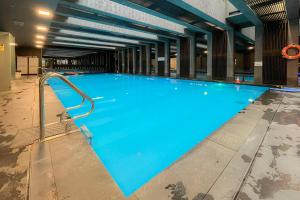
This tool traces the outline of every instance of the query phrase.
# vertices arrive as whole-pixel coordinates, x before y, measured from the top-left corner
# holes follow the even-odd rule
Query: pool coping
[[[242,148],[235,152],[234,157],[230,159],[230,161],[223,170],[221,175],[218,175],[218,178],[213,185],[212,185],[207,193],[202,195],[204,197],[201,199],[205,199],[209,200],[213,195],[216,198],[217,195],[221,199],[233,199],[242,183],[242,181],[247,174],[253,160],[261,142],[264,134],[268,125],[267,121],[263,120],[260,125],[258,124],[247,139],[244,144],[249,143],[251,148],[247,148],[247,144],[246,148]],[[146,199],[149,197],[142,197],[146,196],[143,188],[147,187],[152,184],[152,180],[151,180],[131,195],[131,199],[135,197],[139,199]],[[202,143],[210,139],[218,130],[217,130],[202,142],[199,143],[196,147],[192,149],[187,153],[170,166],[169,168],[178,163],[182,159],[190,155],[193,150],[202,145]],[[224,184],[224,180],[235,180],[230,185],[231,190],[223,186],[228,184]],[[272,91],[267,91],[257,100],[253,104],[264,101],[264,96]],[[251,161],[244,162],[243,155],[246,155],[250,157]],[[242,173],[236,173],[236,166],[243,166],[243,170],[239,169]],[[94,155],[98,158],[91,146],[90,148]],[[164,174],[165,170],[159,174],[154,177],[161,176],[161,174]],[[224,126],[231,123],[231,120],[230,120],[224,124]],[[60,101],[53,90],[51,89],[59,101]],[[251,105],[251,104],[244,109],[247,110]],[[239,113],[233,118],[243,114]],[[229,191],[231,191],[231,195],[229,195]],[[195,81],[200,81],[198,80],[192,80]]]
[[[207,192],[199,191],[198,195],[194,196],[188,196],[187,192],[182,193],[182,191],[187,190],[188,186],[183,184],[179,179],[177,183],[182,184],[178,186],[175,182],[169,184],[179,188],[181,187],[181,198],[187,197],[199,200],[205,199],[206,200],[218,199],[223,200],[228,199],[234,199],[240,188],[251,167],[253,161],[266,133],[271,121],[275,114],[279,104],[275,104],[278,99],[280,103],[283,97],[278,97],[277,97],[270,103],[265,106],[263,102],[269,99],[270,94],[281,94],[279,93],[268,90],[260,98],[248,106],[245,110],[249,109],[253,105],[257,104],[259,106],[266,112],[270,109],[274,112],[272,115],[268,115],[264,120],[265,115],[260,118],[257,122],[254,128],[251,133],[247,138],[241,145],[241,148],[238,149],[222,171],[217,177],[213,184],[210,186]],[[150,188],[155,188],[151,183],[152,179],[134,194],[140,199],[154,199],[158,196],[153,195]],[[175,163],[171,165],[168,169],[177,164],[183,160],[192,155],[194,150],[202,146],[205,142],[210,140],[221,128],[210,135],[210,136],[200,143],[194,148],[184,155],[183,158],[179,158]],[[156,179],[160,179],[159,176],[164,176],[165,171],[164,171],[157,175]],[[169,194],[175,198],[174,193],[179,192],[175,189]],[[238,113],[233,119],[243,115],[243,113]],[[223,125],[225,126],[231,124],[232,120]],[[151,185],[150,187],[146,185]],[[149,195],[145,194],[145,190],[147,194]]]
[[[74,199],[111,199],[150,200],[157,199],[162,200],[178,197],[201,200],[222,199],[234,199],[244,179],[247,175],[261,141],[270,122],[282,97],[283,93],[271,91],[267,91],[264,95],[237,115],[209,137],[192,149],[168,168],[155,177],[138,190],[129,198],[125,198],[121,191],[117,186],[110,176],[100,160],[88,144],[83,135],[79,132],[42,143],[37,143],[27,146],[28,151],[30,155],[29,170],[29,199],[48,199],[50,194],[55,199],[67,198]],[[241,138],[239,141],[241,148],[230,146],[226,140],[222,141],[222,137],[227,135],[232,136],[228,129],[223,131],[224,126],[229,125],[233,125],[229,128],[236,129],[240,123],[249,124],[243,119],[248,117],[258,119],[250,125],[244,126],[243,130],[248,131],[246,139]],[[57,106],[60,102],[50,87],[46,87],[49,92],[47,96],[51,95],[52,100],[48,106]],[[205,175],[204,181],[200,180],[199,185],[194,185],[182,179],[198,179],[200,173]],[[203,160],[209,164],[218,161],[223,165],[216,163],[208,168],[204,171],[198,171],[202,168],[197,164],[204,165]],[[204,160],[202,155],[216,156],[215,160]],[[71,164],[76,164],[78,169],[69,168]],[[211,171],[216,170],[213,168],[218,168],[218,171],[212,175]],[[34,109],[38,111],[37,101]],[[206,180],[210,183],[204,186]],[[95,184],[95,187],[91,187],[90,184]],[[38,97],[38,92],[34,94]],[[59,154],[64,151],[63,155]],[[212,179],[205,179],[208,177]]]

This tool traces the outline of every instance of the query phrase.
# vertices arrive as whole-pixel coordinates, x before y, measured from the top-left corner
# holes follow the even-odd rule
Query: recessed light
[[[36,44],[44,44],[44,42],[42,41],[36,41]]]
[[[37,11],[38,15],[45,17],[52,17],[52,13],[50,11],[43,9],[38,9]]]
[[[45,38],[45,36],[41,35],[36,35],[37,40],[38,39],[40,39],[44,40]]]
[[[44,26],[38,26],[36,27],[38,31],[43,31],[44,32],[48,31],[48,28]]]

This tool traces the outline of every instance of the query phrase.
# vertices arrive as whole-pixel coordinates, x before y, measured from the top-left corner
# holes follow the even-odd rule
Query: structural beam
[[[180,20],[170,17],[158,12],[145,7],[131,2],[127,0],[111,0],[116,2],[130,7],[140,11],[145,12],[157,17],[168,20],[186,27],[187,28],[192,31],[204,33],[206,34],[210,32],[209,31],[194,25],[188,23],[181,20]],[[183,36],[185,34],[178,34]]]
[[[204,12],[204,9],[195,7],[191,4],[190,5],[187,1],[181,0],[166,0],[169,2],[177,6],[182,8],[191,13],[211,23],[224,29],[226,29],[231,28],[224,22],[226,21],[224,13],[224,18],[223,16],[222,21],[218,20],[217,20],[215,16],[210,16],[208,13]],[[223,10],[224,8],[225,10],[225,3],[222,1],[220,1],[220,3],[224,3],[224,7],[221,6]],[[219,9],[216,7],[218,7],[221,5],[216,5],[214,6],[215,8],[213,9]],[[225,12],[226,11],[220,10],[221,13],[221,11]]]
[[[230,0],[230,1],[240,12],[244,14],[249,21],[250,21],[255,25],[262,26],[263,24],[259,18],[254,12],[247,4],[245,0]]]

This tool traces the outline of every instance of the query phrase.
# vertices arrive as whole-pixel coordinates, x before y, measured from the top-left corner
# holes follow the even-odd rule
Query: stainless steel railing
[[[81,104],[67,108],[66,108],[62,114],[62,115],[71,110],[77,109],[83,106],[86,99],[87,100],[91,103],[91,108],[88,112],[79,115],[73,116],[72,120],[88,116],[89,115],[93,112],[95,105],[94,107],[94,102],[92,98],[91,98],[85,94],[71,82],[62,75],[57,73],[51,72],[47,72],[44,76],[40,78],[39,85],[39,101],[40,121],[40,141],[43,141],[45,138],[45,116],[44,97],[44,82],[50,78],[56,77],[61,79],[80,95],[81,95],[82,99]]]

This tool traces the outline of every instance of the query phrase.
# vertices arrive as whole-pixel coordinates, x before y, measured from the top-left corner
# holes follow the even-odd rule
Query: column
[[[15,48],[15,47],[10,45],[12,37],[13,36],[9,33],[4,32],[0,32],[0,76],[0,91],[10,90],[10,84],[12,71],[11,66],[12,68],[12,59],[16,59],[11,56],[11,48]]]
[[[119,72],[124,73],[125,71],[125,49],[122,49],[121,53],[122,55],[121,54],[122,58],[122,60],[121,58],[122,62],[121,71]]]
[[[299,0],[286,0],[286,6],[288,18],[288,44],[296,44],[300,45],[299,40],[299,12]],[[287,60],[287,85],[292,86],[298,86],[298,78],[299,68],[298,64],[299,60],[297,59],[293,59],[295,60]],[[299,52],[295,49],[291,49],[288,54],[294,55],[298,53]]]
[[[146,46],[146,75],[150,75],[151,58],[151,46],[152,45],[148,44]]]
[[[255,60],[254,67],[254,79],[255,83],[260,84],[262,84],[263,69],[263,26],[255,26],[255,55],[254,62]]]
[[[168,39],[164,44],[165,45],[164,49],[165,51],[164,55],[165,53],[165,62],[164,75],[167,77],[171,76],[170,75],[170,43]]]
[[[158,50],[159,46],[158,48],[158,43],[155,43],[155,58],[154,67],[154,71],[155,75],[158,75],[158,56],[159,58],[158,54]]]
[[[226,31],[227,37],[227,72],[226,79],[229,81],[233,81],[234,79],[234,30],[232,29]]]
[[[127,52],[127,66],[126,73],[130,73],[130,50],[128,47]]]
[[[137,58],[136,53],[137,55],[136,47],[133,47],[132,50],[132,56],[133,62],[132,60],[133,64],[133,74],[137,73],[136,72],[136,68]]]
[[[139,56],[139,74],[142,74],[143,60],[142,61],[143,57],[143,48],[141,45],[139,48],[140,51]]]
[[[210,79],[208,80],[212,79],[212,54],[213,48],[212,50],[213,42],[213,38],[211,33],[209,34],[207,34],[207,79]]]
[[[180,58],[181,52],[181,48],[180,39],[177,39],[176,42],[176,56],[177,54],[176,59],[176,65],[177,63],[176,70],[176,77],[180,77],[180,66],[181,68],[180,63],[181,59]]]
[[[157,54],[157,62],[156,75],[160,76],[164,76],[165,74],[165,63],[166,65],[165,58],[166,60],[165,51],[165,43],[163,42],[158,42],[157,45],[157,50],[156,48]]]
[[[190,68],[189,71],[189,77],[191,78],[195,78],[195,70],[196,54],[196,39],[194,34],[189,37],[189,56],[190,54],[189,60],[190,58],[189,63]]]

